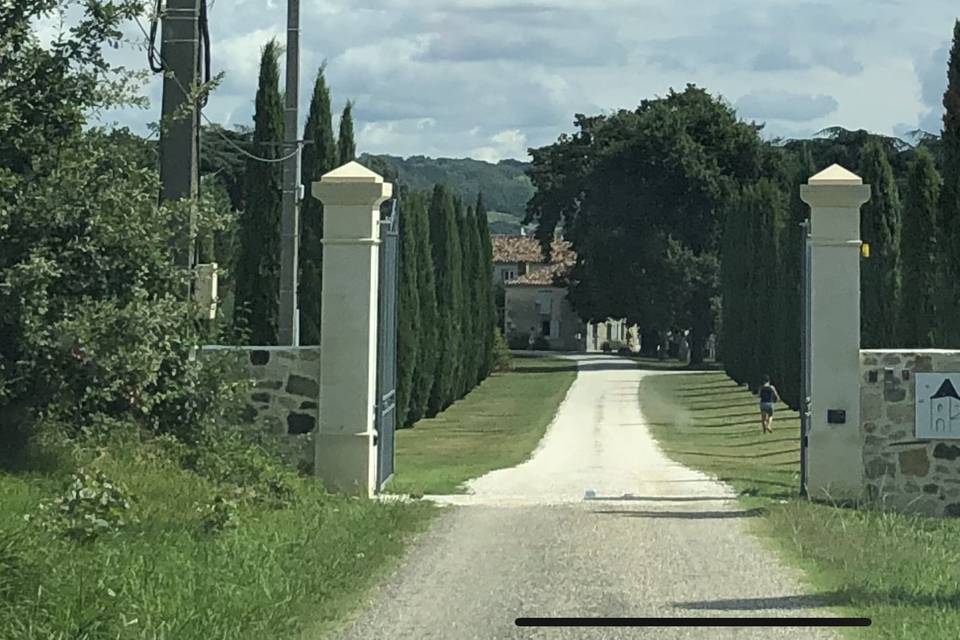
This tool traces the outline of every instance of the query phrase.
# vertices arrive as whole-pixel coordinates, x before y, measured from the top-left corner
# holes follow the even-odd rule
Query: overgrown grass
[[[195,505],[208,502],[212,487],[208,481],[173,465],[130,457],[101,459],[96,466],[127,487],[136,498],[134,510],[140,520],[113,536],[85,545],[70,542],[25,523],[22,516],[36,512],[38,502],[59,492],[69,469],[56,474],[0,473],[0,638],[5,640],[94,639],[243,639],[319,637],[334,627],[357,604],[358,596],[399,554],[408,535],[423,529],[434,509],[426,503],[390,504],[325,495],[316,482],[304,479],[296,483],[294,504],[284,509],[240,505],[237,528],[217,534],[204,534]]]
[[[542,438],[558,407],[576,376],[574,362],[554,358],[517,357],[512,371],[493,375],[459,401],[435,418],[421,420],[412,428],[399,431],[397,435],[397,474],[387,486],[387,491],[412,495],[457,493],[463,491],[462,483],[492,470],[516,465],[526,460]]]
[[[860,510],[816,503],[799,498],[799,420],[795,412],[781,410],[774,419],[774,434],[761,433],[756,397],[729,380],[723,373],[652,375],[641,384],[641,403],[652,430],[668,454],[676,460],[727,480],[742,493],[744,502],[763,511],[764,517],[754,519],[754,525],[785,555],[806,570],[822,602],[853,614],[872,618],[871,628],[847,631],[849,638],[952,640],[960,635],[960,520],[923,518],[869,509]]]

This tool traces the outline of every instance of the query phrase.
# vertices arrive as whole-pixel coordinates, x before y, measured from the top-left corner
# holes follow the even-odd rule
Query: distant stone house
[[[558,239],[553,241],[550,263],[544,260],[538,239],[530,236],[493,235],[492,239],[493,247],[493,281],[505,286],[504,335],[518,340],[531,335],[546,338],[552,349],[568,351],[600,351],[604,342],[618,341],[631,344],[633,350],[639,350],[636,327],[627,327],[623,320],[611,319],[604,323],[587,323],[580,319],[567,300],[567,276],[576,262],[576,255],[568,241]]]

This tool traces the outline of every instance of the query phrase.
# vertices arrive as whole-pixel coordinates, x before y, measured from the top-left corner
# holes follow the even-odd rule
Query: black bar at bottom
[[[519,627],[869,627],[872,619],[843,617],[832,618],[822,617],[727,617],[698,618],[658,617],[634,618],[626,617],[620,618],[516,618],[515,625]]]

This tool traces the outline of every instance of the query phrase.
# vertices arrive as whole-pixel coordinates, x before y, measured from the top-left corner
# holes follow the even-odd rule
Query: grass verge
[[[211,488],[204,479],[171,465],[131,459],[107,459],[98,465],[114,480],[121,483],[136,497],[134,512],[140,520],[112,536],[87,544],[73,543],[24,523],[23,515],[36,513],[39,502],[61,492],[67,474],[0,473],[0,639],[25,640],[57,638],[96,639],[205,640],[215,638],[241,639],[319,637],[336,627],[358,602],[358,597],[399,555],[408,536],[423,529],[435,509],[426,503],[388,504],[326,495],[308,478],[297,484],[294,504],[281,510],[249,505],[239,507],[237,527],[217,534],[204,533],[195,504],[208,502]]]
[[[435,418],[420,420],[413,428],[397,431],[397,473],[387,486],[387,491],[412,495],[457,493],[463,491],[462,482],[496,469],[513,466],[526,460],[539,443],[575,377],[575,364],[568,360],[552,358],[516,357],[513,371],[492,375],[465,397]]]
[[[668,454],[679,462],[714,475],[736,487],[747,505],[762,509],[763,517],[754,519],[755,525],[782,553],[805,570],[818,595],[809,604],[821,604],[873,619],[871,628],[847,630],[848,638],[950,640],[960,637],[960,544],[960,520],[925,518],[867,509],[858,510],[816,503],[799,498],[799,420],[796,413],[782,409],[773,420],[774,434],[761,434],[757,399],[742,387],[738,387],[721,372],[659,375],[645,378],[641,386],[641,405],[654,434]]]

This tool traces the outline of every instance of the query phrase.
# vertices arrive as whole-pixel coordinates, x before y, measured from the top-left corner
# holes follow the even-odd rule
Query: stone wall
[[[960,372],[960,351],[930,350],[903,351],[865,350],[861,352],[861,433],[863,438],[864,492],[867,499],[878,500],[888,507],[901,511],[929,515],[960,516],[960,440],[917,440],[915,433],[915,373],[920,372]]]
[[[243,412],[245,423],[257,431],[276,437],[292,461],[304,469],[312,467],[314,458],[313,440],[318,420],[320,360],[320,347],[257,347],[205,346],[201,351],[201,357],[225,360],[239,373],[250,378],[255,383]]]

